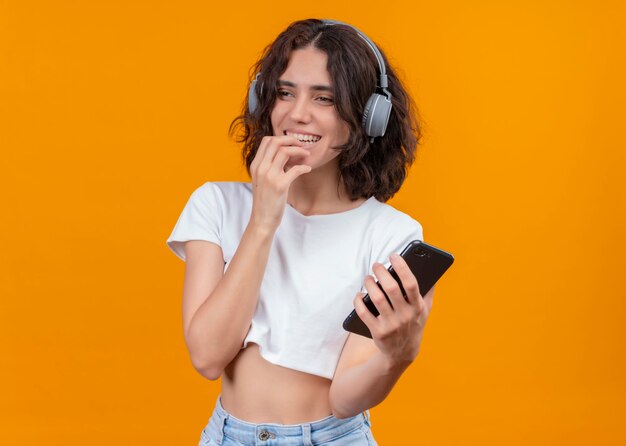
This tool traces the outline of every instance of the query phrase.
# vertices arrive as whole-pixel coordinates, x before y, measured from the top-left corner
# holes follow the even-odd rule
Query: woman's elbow
[[[216,369],[209,369],[207,370],[198,371],[202,376],[212,381],[218,380],[221,376],[222,374],[222,370]]]
[[[349,417],[350,416],[346,414],[341,412],[334,408],[331,408],[332,414],[335,418],[340,419],[344,419]]]
[[[359,414],[361,412],[353,412],[351,409],[347,408],[342,408],[344,409],[339,408],[334,404],[331,403],[331,411],[333,416],[338,419],[343,419],[353,417]],[[344,410],[347,409],[349,410]]]
[[[223,368],[216,365],[201,361],[195,360],[192,356],[192,364],[195,370],[201,375],[209,380],[214,381],[220,378],[223,372]]]
[[[350,417],[350,414],[345,411],[342,411],[337,405],[335,401],[335,399],[331,391],[331,394],[329,400],[331,411],[333,416],[338,419],[344,419]]]

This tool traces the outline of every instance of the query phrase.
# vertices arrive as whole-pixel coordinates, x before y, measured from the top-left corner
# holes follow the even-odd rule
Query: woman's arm
[[[185,243],[186,253],[186,264],[183,297],[183,313],[184,335],[193,365],[202,375],[210,379],[217,379],[239,351],[247,333],[255,310],[273,239],[282,218],[290,185],[300,175],[310,172],[311,168],[305,165],[297,165],[285,172],[284,167],[291,156],[305,156],[308,152],[296,138],[285,136],[264,138],[250,167],[252,179],[253,201],[250,220],[228,268],[225,273],[223,254],[219,246],[205,241],[189,241]]]
[[[366,280],[364,285],[381,316],[377,317],[370,313],[362,300],[363,296],[360,292],[354,300],[356,312],[372,332],[372,340],[361,336],[350,334],[342,352],[331,386],[329,396],[333,414],[340,419],[353,416],[378,404],[384,400],[400,377],[416,357],[419,351],[424,326],[429,314],[432,303],[434,287],[422,298],[419,292],[417,281],[404,260],[398,256],[392,256],[391,263],[398,275],[407,294],[407,299],[405,300],[397,283],[383,265],[375,264],[373,269],[381,285],[392,302],[393,308],[389,303],[370,275]]]
[[[220,246],[204,241],[190,241],[185,243],[187,257],[186,264],[183,297],[183,322],[185,339],[192,363],[198,372],[207,378],[213,380],[219,378],[224,367],[236,356],[248,331],[257,302],[260,285],[265,269],[274,233],[251,224],[246,229],[236,252],[228,269],[224,272],[223,255]]]

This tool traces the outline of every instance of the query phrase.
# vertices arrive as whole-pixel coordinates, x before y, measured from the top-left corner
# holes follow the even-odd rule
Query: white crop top
[[[352,302],[357,292],[364,291],[363,283],[366,275],[373,274],[371,268],[375,261],[389,266],[389,254],[400,252],[413,239],[423,240],[421,225],[409,216],[372,197],[356,208],[335,214],[304,216],[288,204],[272,245],[255,312],[242,348],[251,343],[258,344],[261,356],[271,363],[326,378],[332,379],[344,344],[349,334],[342,327],[343,321],[354,308]],[[205,184],[194,191],[182,212],[166,244],[185,261],[185,242],[191,240],[205,240],[221,246],[227,269],[248,223],[252,206],[251,183],[215,182]]]

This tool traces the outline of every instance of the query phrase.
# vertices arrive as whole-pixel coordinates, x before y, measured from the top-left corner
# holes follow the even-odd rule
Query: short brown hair
[[[253,68],[251,79],[260,72],[256,89],[258,104],[254,114],[247,109],[247,97],[242,114],[233,120],[230,129],[231,136],[237,134],[237,141],[243,143],[242,156],[248,170],[263,137],[272,134],[271,112],[275,103],[278,79],[286,69],[292,51],[310,46],[326,53],[328,58],[327,67],[332,83],[335,107],[341,119],[346,122],[350,130],[350,137],[346,144],[338,148],[341,152],[339,158],[340,179],[352,200],[374,196],[380,201],[385,202],[399,190],[415,157],[415,152],[421,136],[416,107],[382,52],[388,77],[388,89],[392,96],[393,106],[385,136],[376,138],[372,143],[362,127],[362,114],[368,99],[375,90],[378,79],[378,63],[372,50],[352,27],[344,25],[329,25],[318,19],[308,19],[293,23],[265,48],[263,55]]]

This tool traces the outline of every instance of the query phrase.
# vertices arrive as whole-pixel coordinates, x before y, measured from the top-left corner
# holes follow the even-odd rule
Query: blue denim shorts
[[[288,425],[270,423],[254,424],[237,419],[223,409],[219,396],[215,408],[207,425],[201,434],[200,446],[322,446],[377,446],[371,431],[368,411],[350,418],[338,419],[331,415],[323,419],[309,423]]]

